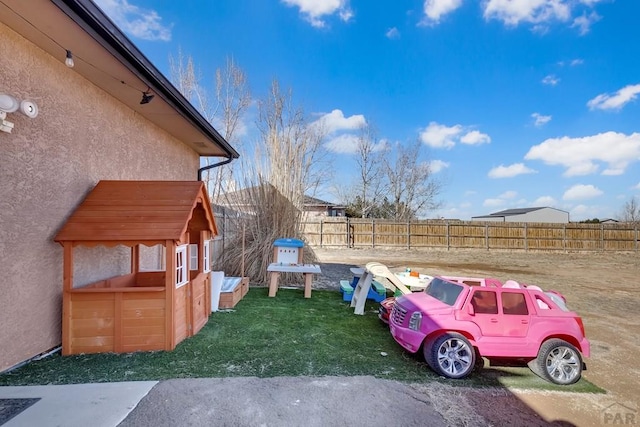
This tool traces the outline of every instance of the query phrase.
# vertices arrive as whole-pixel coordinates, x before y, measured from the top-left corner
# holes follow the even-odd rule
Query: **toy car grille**
[[[393,308],[392,311],[392,319],[394,323],[399,324],[403,324],[407,311],[396,303]]]

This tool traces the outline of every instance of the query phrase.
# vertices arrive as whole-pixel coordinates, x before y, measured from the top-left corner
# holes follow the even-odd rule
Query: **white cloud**
[[[162,24],[160,15],[155,10],[145,9],[129,4],[127,0],[95,0],[96,4],[112,19],[121,30],[130,35],[140,39],[154,41],[158,40],[163,41],[170,41],[172,25],[166,26]]]
[[[550,85],[553,86],[557,85],[560,81],[560,80],[561,79],[554,75],[547,75],[542,79],[542,83],[546,85]]]
[[[489,0],[484,3],[484,15],[485,19],[497,19],[509,26],[516,26],[522,22],[536,23],[547,22],[554,20],[567,21],[571,15],[571,10],[567,1],[563,0]]]
[[[489,135],[480,132],[476,130],[468,130],[460,124],[449,126],[443,125],[436,122],[430,122],[426,129],[422,130],[419,135],[420,140],[426,145],[435,148],[441,148],[450,149],[455,146],[457,142],[470,145],[478,145],[486,143],[490,143],[491,139]]]
[[[587,218],[587,215],[591,213],[592,209],[585,205],[581,204],[580,204],[570,209],[570,217],[574,218],[578,220]]]
[[[585,13],[581,16],[575,18],[571,27],[574,28],[578,28],[580,35],[586,35],[590,30],[592,24],[600,20],[602,18],[596,13],[592,11],[589,15]]]
[[[518,195],[517,191],[516,191],[511,190],[507,191],[498,196],[498,198],[503,199],[514,199]]]
[[[575,66],[582,65],[584,62],[584,60],[579,58],[575,58],[577,59],[572,60],[570,64],[571,66]]]
[[[534,120],[534,124],[536,127],[540,127],[552,120],[552,116],[548,115],[542,115],[536,112],[532,114],[531,115],[531,116]]]
[[[541,196],[536,199],[533,203],[534,206],[555,206],[557,202],[556,201],[553,197],[549,196]]]
[[[619,167],[617,168],[607,168],[602,171],[602,175],[609,176],[616,176],[623,175],[625,170],[625,168]]]
[[[449,127],[445,125],[438,124],[437,122],[431,122],[426,129],[421,132],[419,136],[421,141],[427,145],[434,148],[445,148],[449,149],[455,146],[456,140],[463,131],[463,127],[460,125],[456,125]]]
[[[545,24],[536,24],[532,26],[532,30],[531,31],[536,34],[543,35],[548,33],[549,31],[549,26]]]
[[[580,36],[588,33],[592,24],[602,18],[592,10],[600,0],[485,0],[481,3],[485,20],[495,19],[503,22],[506,26],[513,27],[523,24],[531,24],[532,31],[539,34],[544,34],[548,32],[551,24],[558,22],[563,23],[571,23],[570,27],[579,29]]]
[[[399,30],[395,27],[392,27],[386,31],[385,36],[390,39],[398,39],[400,38],[400,34]]]
[[[358,140],[357,136],[352,134],[343,134],[331,139],[330,141],[325,144],[325,148],[330,151],[335,153],[342,154],[354,154],[357,152]]]
[[[590,199],[601,195],[604,193],[599,189],[592,185],[577,184],[568,189],[563,195],[563,200],[581,200]]]
[[[332,15],[337,13],[342,21],[347,22],[353,17],[353,13],[350,8],[348,0],[283,0],[281,1],[290,7],[298,7],[300,12],[311,25],[318,28],[322,28],[326,26],[326,23],[324,17]]]
[[[474,130],[467,133],[460,138],[460,142],[465,144],[472,145],[479,145],[485,143],[490,143],[491,139],[488,135],[480,132],[476,130]]]
[[[636,99],[640,91],[640,84],[633,85],[628,85],[622,88],[613,94],[604,93],[597,96],[589,101],[588,101],[587,106],[592,110],[596,109],[607,110],[619,110],[625,106],[628,103]]]
[[[486,207],[500,207],[505,205],[505,200],[497,198],[488,198],[490,199],[485,199],[483,202],[483,206]]]
[[[497,167],[491,169],[487,175],[491,178],[507,178],[514,177],[520,175],[526,174],[537,173],[537,171],[529,168],[522,163],[517,163],[507,166],[501,165]]]
[[[579,0],[580,2],[581,3],[591,7],[593,6],[597,3],[604,0]]]
[[[447,162],[445,162],[441,160],[433,160],[429,162],[429,168],[432,173],[437,173],[449,167],[451,165]]]
[[[567,168],[563,175],[570,176],[585,175],[597,172],[599,168],[597,161],[607,164],[607,173],[612,175],[612,171],[622,174],[629,164],[640,159],[640,133],[635,133],[628,135],[611,131],[591,136],[579,138],[564,137],[547,139],[540,144],[532,147],[525,156],[525,160],[540,160],[549,165],[559,165]]]
[[[635,189],[640,190],[640,182],[635,186],[632,188]]]
[[[423,8],[425,16],[425,20],[423,22],[427,24],[438,24],[441,18],[446,15],[454,11],[459,8],[462,4],[462,0],[425,0]]]
[[[329,151],[339,154],[356,154],[358,151],[358,147],[359,139],[357,135],[346,133],[331,138],[325,145],[325,148]],[[388,144],[387,140],[382,139],[375,144],[372,150],[375,152],[384,151],[388,149]]]
[[[345,117],[343,112],[339,109],[335,109],[328,113],[321,115],[319,119],[312,123],[312,125],[322,126],[328,133],[334,133],[340,131],[356,130],[366,125],[366,121],[364,115],[354,115],[347,117]]]

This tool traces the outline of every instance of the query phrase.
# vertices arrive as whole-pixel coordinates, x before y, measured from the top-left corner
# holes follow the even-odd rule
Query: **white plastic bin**
[[[211,271],[211,311],[214,312],[219,310],[219,304],[221,291],[223,284],[225,276],[223,271]]]

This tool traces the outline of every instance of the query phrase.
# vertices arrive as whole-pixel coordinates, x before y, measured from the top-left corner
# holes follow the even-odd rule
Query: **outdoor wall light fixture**
[[[142,92],[142,98],[140,102],[141,105],[146,104],[147,104],[153,99],[155,95],[151,94],[149,88],[147,88],[147,90]]]
[[[38,115],[39,109],[35,103],[27,100],[19,101],[14,97],[8,94],[0,93],[0,131],[8,133],[10,134],[14,127],[14,123],[7,120],[6,119],[8,113],[12,113],[18,111],[26,116],[30,118],[34,118]]]
[[[74,66],[74,61],[72,52],[70,50],[66,50],[66,52],[65,65],[70,68],[73,68]]]
[[[16,98],[7,94],[0,93],[0,111],[4,111],[6,113],[11,113],[17,111],[19,107],[19,103]]]

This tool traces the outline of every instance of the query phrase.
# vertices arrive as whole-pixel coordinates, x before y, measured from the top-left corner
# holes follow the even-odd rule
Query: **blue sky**
[[[179,50],[194,59],[204,83],[213,83],[215,72],[231,56],[246,73],[254,99],[263,98],[275,77],[283,88],[292,88],[294,99],[311,117],[326,120],[331,130],[325,147],[333,153],[336,183],[352,180],[354,138],[357,128],[365,122],[375,126],[379,138],[388,146],[421,142],[423,159],[430,162],[435,176],[445,184],[440,195],[443,207],[427,216],[465,219],[505,209],[519,207],[550,206],[570,212],[571,220],[617,217],[625,202],[640,195],[640,47],[640,0],[221,0],[210,1],[95,0],[163,74],[169,76],[169,55],[176,57]],[[250,138],[254,118],[249,113],[244,120],[245,137]],[[333,197],[326,191],[320,195],[333,202]]]

